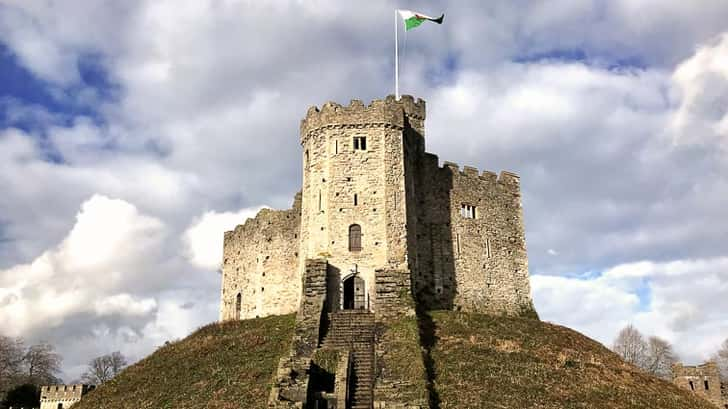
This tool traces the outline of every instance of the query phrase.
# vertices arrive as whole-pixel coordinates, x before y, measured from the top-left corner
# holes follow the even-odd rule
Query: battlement
[[[719,376],[719,369],[716,363],[712,361],[710,361],[700,365],[691,366],[687,366],[680,363],[673,364],[673,375],[676,377],[688,376],[691,377],[714,376]]]
[[[57,385],[41,386],[41,400],[56,400],[79,399],[87,392],[94,389],[94,385],[75,384],[73,385]]]
[[[477,178],[486,181],[486,182],[497,183],[518,188],[520,184],[520,176],[510,171],[501,171],[499,175],[494,172],[486,170],[482,171],[482,174],[477,168],[470,166],[464,166],[461,172],[459,165],[456,163],[448,161],[444,161],[441,170],[448,170],[459,176],[471,178]],[[428,154],[432,156],[437,156]]]
[[[301,121],[300,132],[302,143],[313,131],[323,128],[328,128],[388,126],[404,128],[404,116],[424,121],[426,114],[425,100],[419,99],[415,100],[411,95],[403,95],[398,101],[392,94],[383,99],[375,99],[368,105],[357,99],[351,100],[348,106],[344,106],[335,102],[328,102],[322,105],[320,109],[316,106],[312,106],[308,110],[305,118]]]

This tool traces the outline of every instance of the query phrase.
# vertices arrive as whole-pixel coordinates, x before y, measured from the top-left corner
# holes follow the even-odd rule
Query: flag
[[[408,10],[397,10],[404,21],[405,25],[405,31],[415,28],[422,24],[425,21],[430,21],[434,22],[438,24],[442,24],[444,18],[444,14],[437,18],[435,18],[419,13]]]

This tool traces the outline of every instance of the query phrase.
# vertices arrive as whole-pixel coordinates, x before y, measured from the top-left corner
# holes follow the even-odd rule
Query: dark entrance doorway
[[[365,285],[364,280],[357,276],[352,276],[344,280],[343,285],[343,309],[364,309],[366,306]]]

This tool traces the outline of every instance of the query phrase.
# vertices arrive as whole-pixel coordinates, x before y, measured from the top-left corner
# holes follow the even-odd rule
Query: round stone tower
[[[303,159],[303,182],[302,186],[300,260],[325,257],[328,261],[329,304],[331,309],[348,308],[375,310],[375,270],[387,268],[408,269],[407,248],[407,203],[411,190],[405,177],[405,169],[407,165],[408,134],[424,135],[425,102],[405,95],[398,100],[390,96],[383,100],[376,100],[366,107],[360,100],[354,100],[347,106],[329,102],[319,108],[311,107],[302,121],[300,131]]]

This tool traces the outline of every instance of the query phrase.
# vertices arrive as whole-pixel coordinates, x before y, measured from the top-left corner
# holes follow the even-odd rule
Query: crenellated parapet
[[[80,401],[87,393],[95,389],[95,385],[81,384],[75,384],[71,385],[57,385],[41,386],[40,391],[40,409],[56,409],[62,407],[64,408],[69,407]]]
[[[223,277],[223,285],[221,291],[221,301],[220,320],[242,319],[275,314],[283,314],[295,311],[300,291],[299,273],[298,242],[300,231],[300,220],[301,198],[299,193],[295,198],[291,209],[285,210],[262,209],[253,217],[224,234],[222,271]]]
[[[388,128],[403,129],[405,125],[405,116],[419,121],[425,121],[425,101],[421,99],[415,100],[411,95],[404,95],[398,101],[392,94],[384,99],[375,99],[367,106],[360,100],[354,99],[346,106],[333,102],[328,102],[319,107],[313,106],[308,109],[306,116],[301,122],[300,129],[301,141],[302,145],[313,132],[323,129],[358,128],[363,129],[381,127]]]

